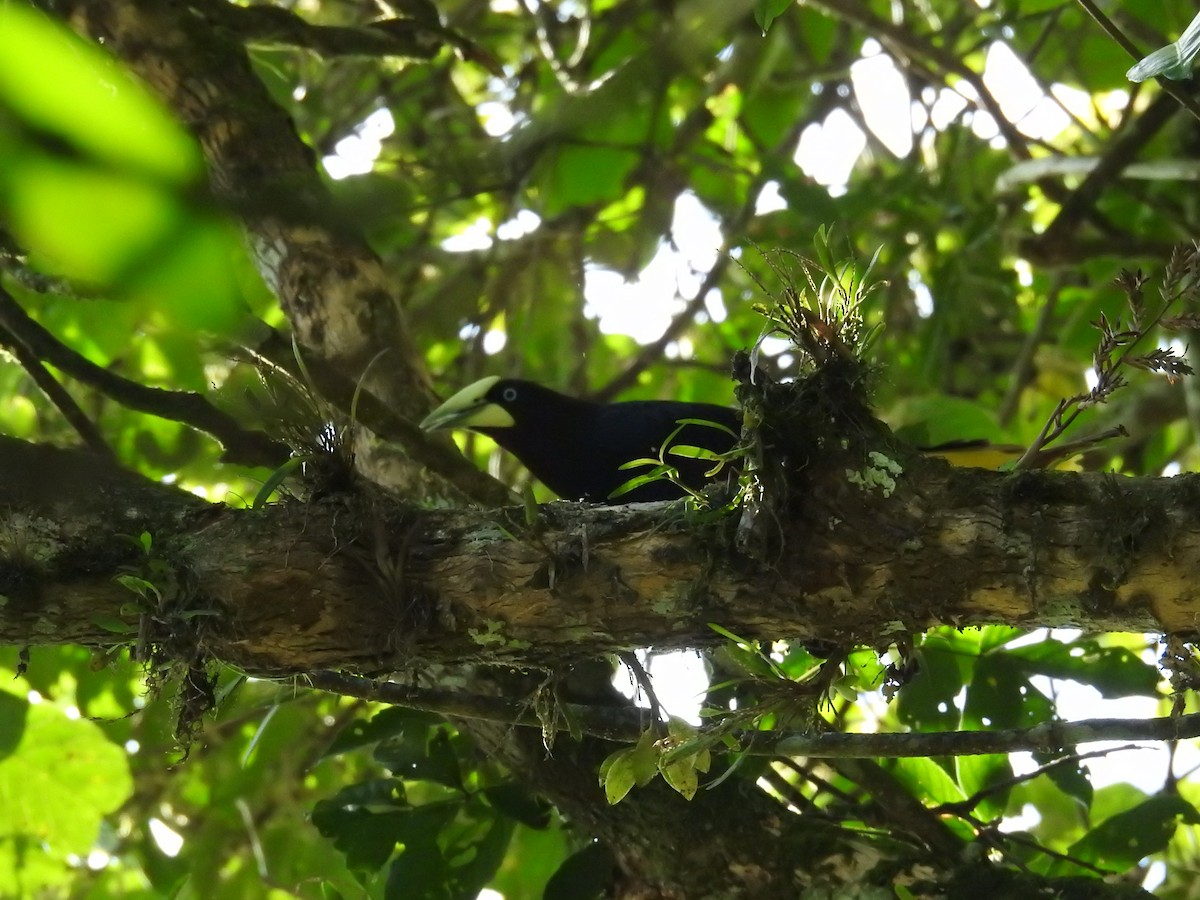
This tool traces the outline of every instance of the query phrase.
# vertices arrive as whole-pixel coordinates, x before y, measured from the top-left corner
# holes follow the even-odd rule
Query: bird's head
[[[529,399],[526,395],[537,390],[538,386],[514,379],[503,379],[498,376],[489,376],[475,382],[459,391],[434,410],[421,422],[420,427],[426,431],[444,428],[496,429],[513,428],[516,424],[517,416],[523,404]]]

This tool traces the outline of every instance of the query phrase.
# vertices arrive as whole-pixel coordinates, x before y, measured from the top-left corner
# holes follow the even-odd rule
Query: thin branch
[[[1059,767],[1071,763],[1079,763],[1087,759],[1101,757],[1123,750],[1139,749],[1135,746],[1129,745],[1123,747],[1107,748],[1084,754],[1069,753],[1019,775],[1015,775],[984,787],[962,801],[949,802],[941,804],[934,809],[938,812],[966,817],[970,815],[977,806],[989,797],[994,797],[1030,781]]]
[[[1068,723],[1051,722],[1030,728],[995,731],[968,731],[916,734],[854,734],[838,733],[782,736],[774,742],[773,753],[827,758],[846,757],[908,757],[957,756],[1033,751],[1053,752],[1080,744],[1099,741],[1167,741],[1200,737],[1200,713],[1185,716],[1148,719],[1091,719]],[[764,747],[769,743],[759,739],[758,743]]]
[[[645,694],[649,702],[653,727],[665,733],[663,710],[655,691],[649,674],[632,651],[622,651],[617,654],[619,659],[630,671],[638,686]]]
[[[94,300],[103,296],[98,290],[89,288],[69,279],[40,272],[28,265],[25,252],[8,233],[0,228],[0,269],[8,275],[24,289],[40,294],[52,293],[66,298]]]
[[[1022,393],[1034,374],[1034,358],[1038,349],[1047,337],[1054,322],[1054,317],[1066,276],[1058,274],[1043,303],[1034,329],[1027,335],[1008,380],[1008,387],[997,413],[997,419],[1001,426],[1007,426],[1016,412]]]
[[[73,398],[20,339],[7,328],[0,324],[0,342],[12,352],[18,362],[54,407],[58,409],[68,423],[77,433],[85,445],[96,452],[111,457],[112,451],[96,426],[88,417]]]
[[[451,717],[509,724],[541,729],[544,725],[530,704],[501,697],[470,694],[446,690],[413,687],[329,671],[314,671],[306,675],[311,686],[319,690]],[[564,714],[553,723],[561,733],[576,729],[591,736],[616,742],[635,743],[643,731],[640,712],[630,707],[600,707],[570,703],[559,703]]]
[[[323,57],[355,55],[379,57],[395,56],[416,59],[431,59],[447,41],[447,34],[438,21],[426,21],[419,18],[395,18],[354,26],[314,25],[289,10],[269,5],[239,6],[220,0],[201,4],[203,15],[212,22],[231,30],[242,40],[252,43],[283,45],[307,49]]]
[[[278,466],[289,457],[288,447],[261,432],[245,429],[231,416],[215,407],[200,394],[149,387],[119,376],[97,365],[63,344],[41,325],[33,320],[9,293],[0,286],[0,324],[10,331],[32,355],[133,410],[180,422],[217,439],[224,449],[223,460],[245,465]]]
[[[1145,55],[1120,29],[1114,22],[1110,19],[1090,0],[1077,0],[1083,8],[1112,39],[1128,53],[1135,62],[1140,61]],[[1195,118],[1200,119],[1200,103],[1166,78],[1160,77],[1156,80],[1163,90],[1189,111]]]
[[[1083,219],[1091,214],[1096,202],[1127,166],[1134,161],[1140,152],[1161,130],[1175,113],[1176,107],[1167,96],[1159,96],[1136,120],[1134,126],[1111,145],[1097,164],[1063,203],[1057,215],[1036,242],[1045,248],[1042,252],[1054,256],[1061,245],[1066,243],[1066,235],[1075,229]]]
[[[755,731],[742,752],[755,756],[790,756],[820,758],[882,758],[958,756],[1034,751],[1052,752],[1094,741],[1167,741],[1200,737],[1200,713],[1182,716],[1147,719],[1093,719],[1067,723],[1051,722],[1027,729],[891,734],[821,733],[774,736]],[[444,690],[419,688],[327,671],[308,673],[309,684],[320,690],[449,716],[539,728],[545,725],[526,702]],[[631,708],[562,704],[565,714],[557,728],[568,732],[567,721],[586,735],[623,743],[635,743],[644,731],[640,714]],[[695,752],[691,740],[675,752]]]

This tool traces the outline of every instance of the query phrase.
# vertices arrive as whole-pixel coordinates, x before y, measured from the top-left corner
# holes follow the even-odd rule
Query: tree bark
[[[147,482],[80,451],[57,450],[0,437],[0,470],[36,474],[0,483],[0,526],[9,549],[0,560],[0,581],[11,601],[0,610],[0,641],[111,643],[114,619],[137,627],[129,590],[113,578],[143,572],[177,613],[207,609],[204,648],[214,657],[257,673],[296,673],[318,668],[384,671],[472,661],[547,668],[621,649],[705,647],[721,641],[709,622],[751,639],[813,639],[877,645],[942,623],[958,626],[1004,623],[1189,634],[1194,631],[1200,562],[1200,480],[1191,475],[1159,480],[1042,472],[1006,475],[918,461],[919,471],[901,474],[891,496],[861,489],[835,470],[816,480],[796,520],[781,523],[777,556],[760,563],[733,546],[737,515],[698,527],[668,503],[609,507],[559,503],[541,506],[537,522],[525,524],[523,510],[419,511],[377,490],[245,510],[203,503],[185,492]],[[130,536],[144,532],[153,539],[149,555]]]
[[[211,192],[218,203],[240,218],[260,273],[281,302],[300,345],[345,379],[374,395],[402,420],[418,422],[434,403],[431,379],[412,337],[398,296],[380,260],[351,221],[342,218],[318,172],[316,157],[256,76],[245,48],[220,26],[205,19],[205,3],[144,1],[45,0],[44,4],[82,34],[99,41],[151,87],[199,139],[209,167]],[[362,431],[357,451],[361,470],[375,480],[415,496],[442,495],[461,502],[467,497],[502,503],[503,487],[462,465],[445,437],[429,438],[412,426],[403,433],[406,454]],[[338,386],[322,384],[319,367],[311,372],[325,396],[336,396]],[[430,477],[439,470],[447,481]],[[440,452],[442,463],[430,464]]]

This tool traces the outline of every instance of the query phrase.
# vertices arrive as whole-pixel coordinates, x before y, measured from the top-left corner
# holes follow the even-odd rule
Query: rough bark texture
[[[610,509],[552,505],[538,529],[521,529],[506,511],[417,513],[384,498],[342,497],[252,511],[226,509],[119,470],[85,452],[42,447],[0,438],[0,469],[27,475],[1,482],[0,641],[111,643],[114,619],[137,626],[134,595],[113,578],[130,574],[153,582],[164,600],[142,602],[141,638],[164,644],[188,659],[196,649],[255,671],[281,673],[316,668],[407,669],[428,661],[498,661],[525,668],[553,667],[595,656],[598,649],[654,643],[679,646],[709,642],[708,620],[751,634],[881,635],[900,621],[895,610],[907,602],[906,628],[954,618],[963,624],[1027,614],[1040,624],[1038,598],[1089,579],[1049,570],[1051,565],[1098,566],[1106,543],[1097,539],[1119,503],[1139,502],[1177,525],[1172,541],[1150,540],[1124,554],[1128,575],[1089,605],[1055,593],[1052,620],[1135,628],[1188,626],[1185,576],[1171,580],[1166,594],[1154,586],[1169,551],[1183,571],[1196,572],[1193,479],[1133,481],[1118,495],[1107,477],[1038,474],[1011,478],[933,468],[919,491],[899,490],[889,498],[847,491],[842,518],[871,517],[874,528],[831,528],[769,564],[747,560],[723,543],[723,531],[668,526],[672,511],[660,505]],[[537,731],[473,721],[475,739],[553,800],[575,825],[613,846],[626,897],[777,897],[853,884],[950,885],[1016,877],[955,861],[956,840],[877,768],[851,776],[868,786],[893,839],[864,841],[815,818],[791,815],[744,779],[734,778],[688,802],[661,785],[637,791],[616,808],[605,803],[594,772],[612,744],[561,738],[548,756]],[[493,674],[484,679],[505,696],[529,696],[543,678]],[[914,532],[921,548],[885,553],[886,535]],[[922,562],[955,571],[954,578],[915,577]],[[990,522],[990,544],[967,520]],[[153,537],[149,555],[134,537],[144,530]],[[969,534],[973,566],[963,564],[964,533]],[[1035,544],[1055,551],[1014,552]],[[1181,618],[1156,623],[1153,612]]]
[[[0,579],[12,601],[0,616],[0,639],[108,642],[112,634],[95,622],[120,617],[131,596],[113,577],[145,571],[179,609],[204,608],[221,612],[206,630],[206,649],[219,658],[258,672],[299,672],[324,666],[376,671],[466,660],[549,666],[632,646],[699,647],[717,642],[712,621],[748,637],[880,642],[939,624],[966,626],[994,622],[1191,634],[1195,627],[1195,573],[1200,570],[1200,478],[1118,479],[1103,475],[1032,473],[1010,476],[931,465],[918,476],[902,475],[892,496],[863,491],[831,472],[826,487],[810,494],[803,519],[786,524],[776,557],[760,563],[733,548],[733,522],[697,527],[665,504],[605,508],[556,503],[542,508],[539,521],[527,526],[519,509],[469,512],[414,510],[377,492],[285,503],[254,511],[202,504],[190,495],[112,470],[85,453],[38,447],[0,438],[0,469],[37,473],[34,478],[0,483],[0,530],[6,537]],[[128,535],[150,532],[155,569]],[[110,486],[81,495],[78,484],[91,481]]]

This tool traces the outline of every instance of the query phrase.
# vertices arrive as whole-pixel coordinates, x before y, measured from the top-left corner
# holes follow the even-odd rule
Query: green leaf
[[[916,796],[926,797],[931,801],[939,804],[960,802],[965,799],[965,793],[945,769],[934,760],[920,757],[909,757],[894,759],[887,768],[900,781]]]
[[[567,144],[559,148],[557,152],[548,156],[540,180],[544,182],[546,203],[544,215],[554,217],[575,208],[605,204],[619,200],[626,192],[626,179],[639,161],[638,153],[612,147]]]
[[[976,665],[974,674],[968,686],[963,711],[963,723],[965,727],[978,729],[1027,728],[1050,720],[1054,711],[1053,703],[1027,679],[1011,655],[1003,652],[992,652],[980,658]]]
[[[769,30],[772,23],[796,1],[794,0],[756,0],[754,11],[754,18],[764,34]]]
[[[1200,51],[1200,14],[1197,14],[1177,41],[1156,50],[1145,57],[1127,71],[1126,76],[1131,82],[1140,82],[1159,76],[1175,80],[1185,80],[1191,76],[1195,58]]]
[[[1065,794],[1078,800],[1084,809],[1090,809],[1094,798],[1094,790],[1089,769],[1078,760],[1068,760],[1050,768],[1045,774],[1047,778]],[[1048,753],[1036,751],[1032,754],[1035,762],[1039,765],[1044,765],[1062,756],[1063,752]]]
[[[979,643],[981,654],[1003,646],[1024,635],[1027,631],[1016,626],[1002,625],[987,625],[980,628]]]
[[[687,417],[676,420],[677,427],[671,436],[678,434],[682,427],[690,425],[709,428],[720,431],[730,436],[736,438],[740,436],[737,432],[721,423],[712,420],[701,418],[688,418]]]
[[[996,441],[1006,437],[997,423],[994,410],[978,402],[958,397],[931,394],[905,397],[895,403],[886,411],[884,418],[894,429],[898,437],[918,447],[936,446],[950,442],[986,439]]]
[[[668,453],[684,458],[698,459],[714,461],[721,461],[723,457],[719,454],[706,448],[692,445],[682,444],[673,444],[668,449]]]
[[[627,461],[618,466],[618,470],[628,470],[645,466],[656,466],[658,471],[663,472],[668,471],[669,467],[662,465],[658,459],[644,457]]]
[[[480,838],[477,831],[466,839],[455,843],[443,856],[448,864],[449,876],[444,884],[434,883],[435,887],[449,890],[453,896],[460,897],[464,900],[475,900],[492,879],[503,862],[516,825],[513,820],[501,816],[490,819],[490,825]],[[437,897],[445,896],[439,893]]]
[[[958,783],[964,793],[970,798],[978,793],[984,793],[975,807],[974,812],[980,819],[991,820],[1004,814],[1012,786],[1013,770],[1008,756],[1003,754],[982,754],[955,757],[954,761]]]
[[[1160,690],[1161,676],[1157,668],[1126,647],[1104,646],[1091,637],[1065,643],[1051,639],[1009,651],[1018,666],[1027,672],[1053,678],[1068,679],[1094,687],[1107,699],[1135,696],[1156,696]]]
[[[550,825],[552,808],[545,800],[531,793],[521,785],[511,783],[485,788],[482,792],[491,806],[508,818],[535,829],[544,829]]]
[[[331,799],[318,802],[313,811],[312,819],[318,830],[346,855],[346,864],[353,870],[373,872],[383,866],[400,843],[415,851],[407,866],[407,872],[428,862],[426,848],[431,844],[436,850],[436,836],[458,813],[461,802],[430,803],[420,807],[410,807],[400,783],[391,779],[377,779],[346,787]]]
[[[161,604],[163,598],[158,588],[152,583],[146,579],[135,575],[123,574],[114,576],[113,580],[121,586],[147,600],[152,596]]]
[[[148,264],[151,251],[158,252],[165,238],[182,226],[184,211],[171,193],[139,177],[50,158],[19,158],[13,171],[20,174],[8,186],[8,206],[12,230],[27,245],[52,261],[52,269],[85,283],[114,284],[134,266]]]
[[[114,616],[100,615],[93,615],[89,621],[106,631],[113,634],[124,635],[135,633],[139,630],[137,627],[122,619]]]
[[[385,900],[444,900],[449,897],[458,897],[448,891],[450,876],[449,868],[438,844],[438,835],[449,822],[444,810],[424,808],[397,819],[397,842],[405,844],[403,850],[389,868],[384,893]]]
[[[314,459],[313,454],[305,454],[301,456],[294,456],[273,471],[263,484],[253,500],[251,508],[257,510],[263,508],[273,493],[281,486],[284,481],[307,463]]]
[[[326,751],[325,756],[334,756],[374,744],[389,738],[410,734],[420,733],[426,736],[424,740],[428,740],[429,729],[444,724],[444,719],[434,714],[393,705],[377,713],[368,721],[356,720],[342,729]]]
[[[609,494],[609,499],[614,499],[628,493],[645,484],[660,480],[670,475],[674,475],[676,470],[669,466],[657,465],[649,472],[635,477],[625,482]],[[631,464],[626,464],[619,468],[629,468]]]
[[[61,24],[20,4],[0,4],[0,106],[6,106],[36,126],[111,164],[181,185],[199,178],[203,169],[196,143],[141,83],[133,79],[110,57],[93,44],[82,41]],[[29,72],[53,73],[53,77],[30,78]]]
[[[125,751],[107,739],[97,724],[81,719],[72,720],[52,704],[45,701],[27,708],[23,733],[15,751],[0,760],[0,807],[6,811],[0,818],[0,842],[30,840],[33,854],[50,853],[59,860],[72,853],[86,858],[99,836],[102,818],[117,809],[130,795],[133,787]],[[10,893],[0,881],[0,892],[16,896],[19,892]]]
[[[899,691],[895,712],[902,723],[919,730],[953,730],[961,724],[957,697],[974,668],[974,658],[965,654],[961,648],[939,635],[930,635],[914,652],[918,665],[916,675]]]
[[[600,783],[604,790],[607,801],[610,805],[615,805],[623,799],[636,783],[634,753],[632,748],[622,748],[605,759],[600,770]]]
[[[463,781],[458,759],[448,736],[442,728],[433,732],[431,737],[423,730],[414,729],[400,734],[383,742],[375,749],[374,758],[399,778],[432,781],[457,790],[463,790]]]
[[[694,757],[683,757],[659,768],[665,781],[677,792],[687,800],[692,800],[698,788],[698,777]]]
[[[17,696],[7,690],[0,689],[0,760],[9,755],[19,746],[26,727],[30,706],[29,700]]]
[[[1161,794],[1149,798],[1133,808],[1107,818],[1069,848],[1066,854],[1114,872],[1122,872],[1134,866],[1147,855],[1164,850],[1181,822],[1191,825],[1200,824],[1200,814],[1193,805],[1177,795]]]

